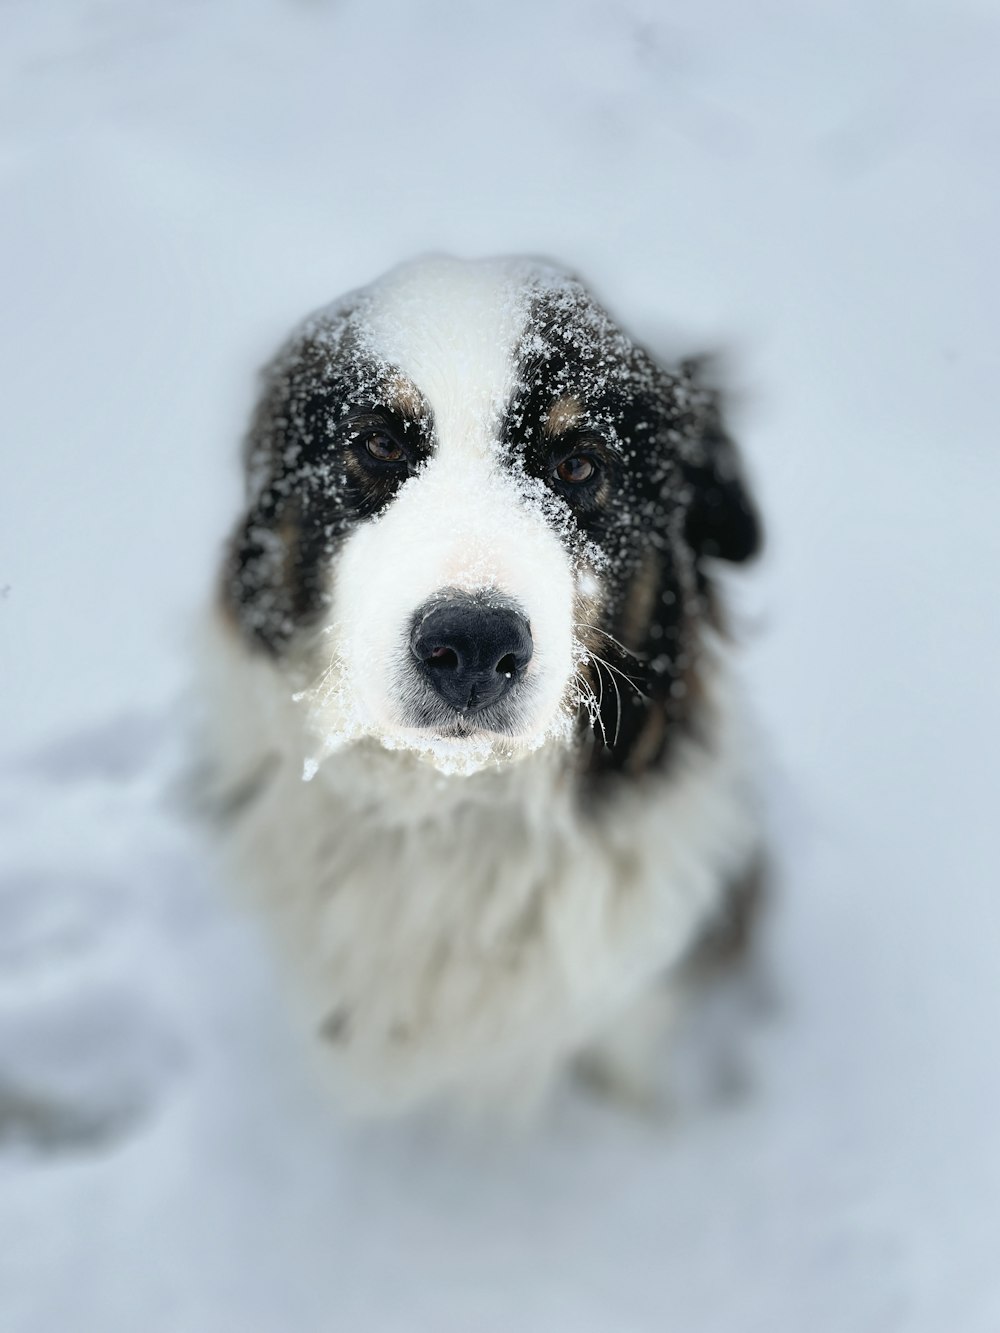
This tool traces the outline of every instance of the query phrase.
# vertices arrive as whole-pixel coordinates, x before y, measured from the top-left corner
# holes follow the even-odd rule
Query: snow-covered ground
[[[893,3],[473,3],[9,1],[0,8],[0,358],[3,411],[0,564],[0,1322],[3,1333],[330,1333],[563,1333],[995,1333],[1000,1327],[1000,878],[996,848],[1000,536],[998,179],[1000,11],[988,0]],[[257,930],[228,907],[176,798],[190,632],[237,492],[235,455],[257,365],[301,312],[426,248],[552,253],[579,267],[630,325],[652,342],[731,346],[744,395],[741,433],[771,526],[768,560],[736,588],[748,637],[747,668],[770,751],[762,766],[781,867],[781,900],[771,930],[773,1004],[744,1037],[746,1071],[738,1096],[702,1092],[665,1124],[643,1123],[575,1094],[524,1141],[458,1140],[431,1126],[346,1128],[335,1123],[289,1037]]]

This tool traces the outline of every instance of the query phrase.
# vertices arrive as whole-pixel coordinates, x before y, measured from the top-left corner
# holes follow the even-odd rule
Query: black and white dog
[[[553,266],[518,258],[469,263],[436,257],[407,265],[309,317],[269,366],[246,446],[246,506],[226,554],[211,654],[214,764],[231,813],[228,825],[240,883],[267,909],[290,965],[304,1018],[345,1096],[361,1105],[393,1110],[440,1098],[525,1098],[543,1089],[574,1056],[600,1050],[614,1076],[634,1083],[647,1056],[637,1044],[652,1002],[725,911],[758,852],[740,703],[734,695],[712,561],[745,561],[759,546],[758,524],[715,394],[700,383],[695,364],[663,368],[624,334],[576,278]]]

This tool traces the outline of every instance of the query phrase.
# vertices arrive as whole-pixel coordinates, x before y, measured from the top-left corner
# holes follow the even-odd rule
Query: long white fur
[[[231,826],[235,881],[268,913],[278,934],[306,1029],[346,1103],[365,1109],[401,1110],[440,1096],[483,1102],[523,1101],[545,1088],[570,1057],[595,1040],[678,959],[753,851],[756,835],[744,769],[745,749],[720,644],[705,643],[706,743],[682,741],[667,774],[629,785],[584,815],[569,777],[569,718],[575,706],[573,611],[580,576],[593,583],[593,570],[575,571],[545,512],[498,465],[495,431],[526,313],[517,266],[431,262],[394,275],[373,293],[368,324],[372,346],[409,376],[434,408],[437,455],[400,493],[385,515],[352,533],[331,572],[332,605],[328,624],[285,666],[247,650],[231,626],[217,619],[210,656],[212,739],[220,791],[248,790],[260,776],[261,789]],[[496,588],[522,602],[532,626],[537,658],[520,736],[439,742],[410,734],[394,705],[407,625],[415,608],[441,587]]]

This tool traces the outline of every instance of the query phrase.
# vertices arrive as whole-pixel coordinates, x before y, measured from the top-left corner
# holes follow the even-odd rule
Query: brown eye
[[[374,459],[383,463],[396,463],[403,460],[404,454],[400,445],[390,436],[383,432],[373,432],[364,437],[363,441],[366,452]]]
[[[588,481],[597,471],[594,461],[583,455],[574,455],[562,461],[556,469],[556,475],[563,482],[570,485],[577,485]]]

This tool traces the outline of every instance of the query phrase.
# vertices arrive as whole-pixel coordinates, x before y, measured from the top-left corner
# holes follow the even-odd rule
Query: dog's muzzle
[[[516,602],[494,593],[469,594],[459,592],[439,594],[415,613],[410,638],[410,651],[418,670],[438,698],[462,715],[478,714],[498,702],[517,687],[532,657],[533,645],[529,623]]]

